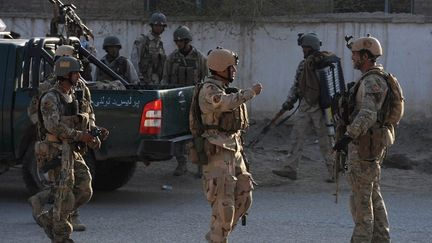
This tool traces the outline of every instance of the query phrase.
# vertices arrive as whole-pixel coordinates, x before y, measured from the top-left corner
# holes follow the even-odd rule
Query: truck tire
[[[26,187],[30,194],[34,194],[43,189],[45,187],[42,183],[38,174],[35,156],[34,155],[34,141],[33,141],[28,148],[23,157],[22,164],[22,177]]]
[[[28,191],[32,195],[40,191],[45,188],[45,186],[40,178],[42,178],[37,169],[36,160],[34,154],[34,147],[35,141],[33,141],[28,148],[23,158],[22,172],[22,176],[26,187]],[[84,158],[90,170],[91,175],[94,176],[94,157],[91,151],[85,155]]]
[[[131,178],[136,168],[136,162],[102,161],[95,161],[95,171],[93,184],[93,188],[98,191],[110,191],[115,190],[121,187],[127,183]]]

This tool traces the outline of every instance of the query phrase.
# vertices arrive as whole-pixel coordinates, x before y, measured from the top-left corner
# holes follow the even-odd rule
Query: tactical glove
[[[288,111],[292,109],[293,108],[293,104],[290,102],[287,101],[283,103],[282,108],[284,110],[288,110]]]
[[[347,145],[353,140],[352,138],[346,135],[344,135],[341,139],[337,141],[333,148],[333,150],[335,150],[339,152],[343,150],[346,152]]]

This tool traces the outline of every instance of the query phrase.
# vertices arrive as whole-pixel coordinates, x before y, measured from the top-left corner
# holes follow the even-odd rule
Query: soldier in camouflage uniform
[[[51,75],[43,82],[39,84],[38,93],[32,97],[30,104],[27,110],[29,118],[34,125],[37,125],[38,121],[38,112],[39,100],[42,94],[46,92],[53,87],[57,81],[57,77],[53,74],[49,74]],[[37,223],[39,223],[37,219],[42,212],[46,204],[54,202],[54,197],[49,187],[48,187],[43,190],[30,197],[28,200],[32,207],[32,214]],[[95,127],[95,117],[93,109],[91,105],[91,96],[90,91],[86,85],[82,80],[78,80],[75,90],[82,92],[84,96],[80,100],[80,105],[85,112],[89,114],[90,127]],[[55,61],[62,56],[74,56],[75,52],[73,47],[69,45],[63,45],[56,48],[54,59]],[[83,231],[87,228],[82,224],[78,217],[78,211],[74,211],[71,218],[71,221],[74,231]]]
[[[163,76],[162,84],[172,84],[180,86],[191,86],[203,81],[207,75],[208,71],[206,59],[203,54],[191,45],[192,36],[188,27],[184,26],[180,26],[174,31],[173,36],[174,41],[177,47],[177,49],[170,54],[165,62]],[[173,175],[178,176],[187,172],[187,161],[184,155],[176,156],[178,164],[173,174]]]
[[[54,72],[58,80],[55,86],[41,96],[38,114],[38,120],[41,138],[35,145],[35,154],[38,167],[51,187],[52,192],[55,198],[53,207],[47,212],[42,213],[38,218],[48,237],[54,242],[73,242],[71,238],[72,226],[70,221],[71,213],[90,200],[92,193],[90,172],[81,155],[81,151],[87,145],[94,149],[100,148],[100,141],[97,137],[93,137],[88,131],[90,127],[88,106],[83,108],[78,100],[80,95],[74,88],[78,83],[81,64],[76,58],[64,56],[58,59],[55,65]],[[73,164],[73,169],[65,171],[72,174],[67,181],[66,188],[59,187],[60,173],[66,173],[61,170],[66,161]],[[70,158],[64,155],[70,153]]]
[[[180,26],[174,31],[173,36],[174,41],[177,47],[168,57],[165,63],[162,84],[173,84],[185,86],[189,86],[203,81],[208,74],[206,58],[201,52],[191,45],[192,36],[188,27],[184,26]]]
[[[385,155],[386,148],[394,141],[394,131],[388,127],[381,124],[379,118],[384,109],[383,105],[388,89],[387,83],[383,76],[372,72],[383,69],[382,65],[376,63],[376,59],[382,55],[382,49],[378,39],[369,36],[358,39],[351,44],[352,58],[354,68],[360,70],[362,74],[360,78],[349,91],[349,122],[344,135],[334,146],[334,150],[341,151],[348,145],[349,154],[348,171],[348,181],[352,189],[350,204],[351,211],[355,225],[351,240],[352,243],[390,242],[389,226],[385,204],[380,191],[381,164]]]
[[[119,52],[122,47],[119,39],[115,36],[109,36],[104,39],[103,45],[103,49],[108,53],[101,59],[101,61],[128,82],[132,84],[138,84],[139,80],[138,76],[134,67],[129,59],[123,56],[121,56]],[[106,80],[113,80],[110,75],[105,74],[102,70],[98,68],[96,72],[95,80],[99,81]]]
[[[151,28],[150,34],[147,35],[143,34],[135,40],[131,54],[131,60],[136,70],[138,70],[138,74],[140,79],[143,84],[160,84],[163,73],[163,67],[166,59],[166,55],[160,35],[162,34],[167,26],[166,16],[163,13],[157,12],[150,17],[149,24]]]
[[[314,58],[322,53],[320,51],[321,42],[315,33],[310,33],[299,36],[298,44],[303,48],[304,59],[299,64],[296,73],[295,79],[288,96],[281,109],[288,110],[293,109],[295,103],[299,101],[299,106],[297,115],[297,119],[294,124],[291,135],[289,140],[291,144],[290,149],[290,162],[281,169],[271,171],[276,175],[289,178],[293,180],[297,179],[298,168],[303,152],[303,146],[307,131],[312,127],[318,136],[319,142],[320,150],[325,162],[329,175],[328,182],[333,182],[333,158],[331,154],[331,141],[327,133],[323,112],[319,105],[319,81],[314,69]]]
[[[205,81],[198,95],[198,101],[202,120],[205,130],[202,135],[205,139],[205,151],[208,157],[208,164],[203,166],[203,187],[207,200],[211,203],[212,211],[210,230],[205,237],[209,242],[216,243],[227,242],[227,238],[240,218],[246,214],[252,202],[253,179],[251,175],[247,170],[242,153],[241,132],[247,125],[246,102],[261,93],[262,88],[261,84],[256,84],[251,88],[232,93],[225,92],[229,85],[235,78],[237,62],[237,55],[228,49],[217,49],[210,52],[208,59],[208,64],[211,74]],[[246,114],[242,119],[242,114]]]

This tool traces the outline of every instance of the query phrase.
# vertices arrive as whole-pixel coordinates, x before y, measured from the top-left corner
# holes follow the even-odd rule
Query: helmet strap
[[[223,76],[215,72],[215,73],[212,74],[215,76],[217,76],[223,79],[224,80],[230,82],[228,83],[232,83],[234,80],[234,78],[232,76],[231,72],[228,72],[228,77]]]

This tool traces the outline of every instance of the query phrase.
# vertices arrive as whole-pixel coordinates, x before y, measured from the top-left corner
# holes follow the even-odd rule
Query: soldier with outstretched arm
[[[234,80],[237,70],[238,59],[236,54],[229,50],[220,48],[211,51],[208,56],[207,63],[211,74],[200,87],[198,94],[198,106],[204,130],[200,137],[204,139],[204,148],[207,160],[203,162],[203,173],[204,193],[212,208],[210,229],[206,236],[206,240],[213,243],[225,242],[240,218],[246,214],[252,203],[253,180],[251,175],[247,170],[242,153],[242,143],[241,138],[242,132],[248,125],[245,103],[261,93],[262,88],[261,84],[256,84],[250,88],[231,93],[227,91],[230,83]]]

